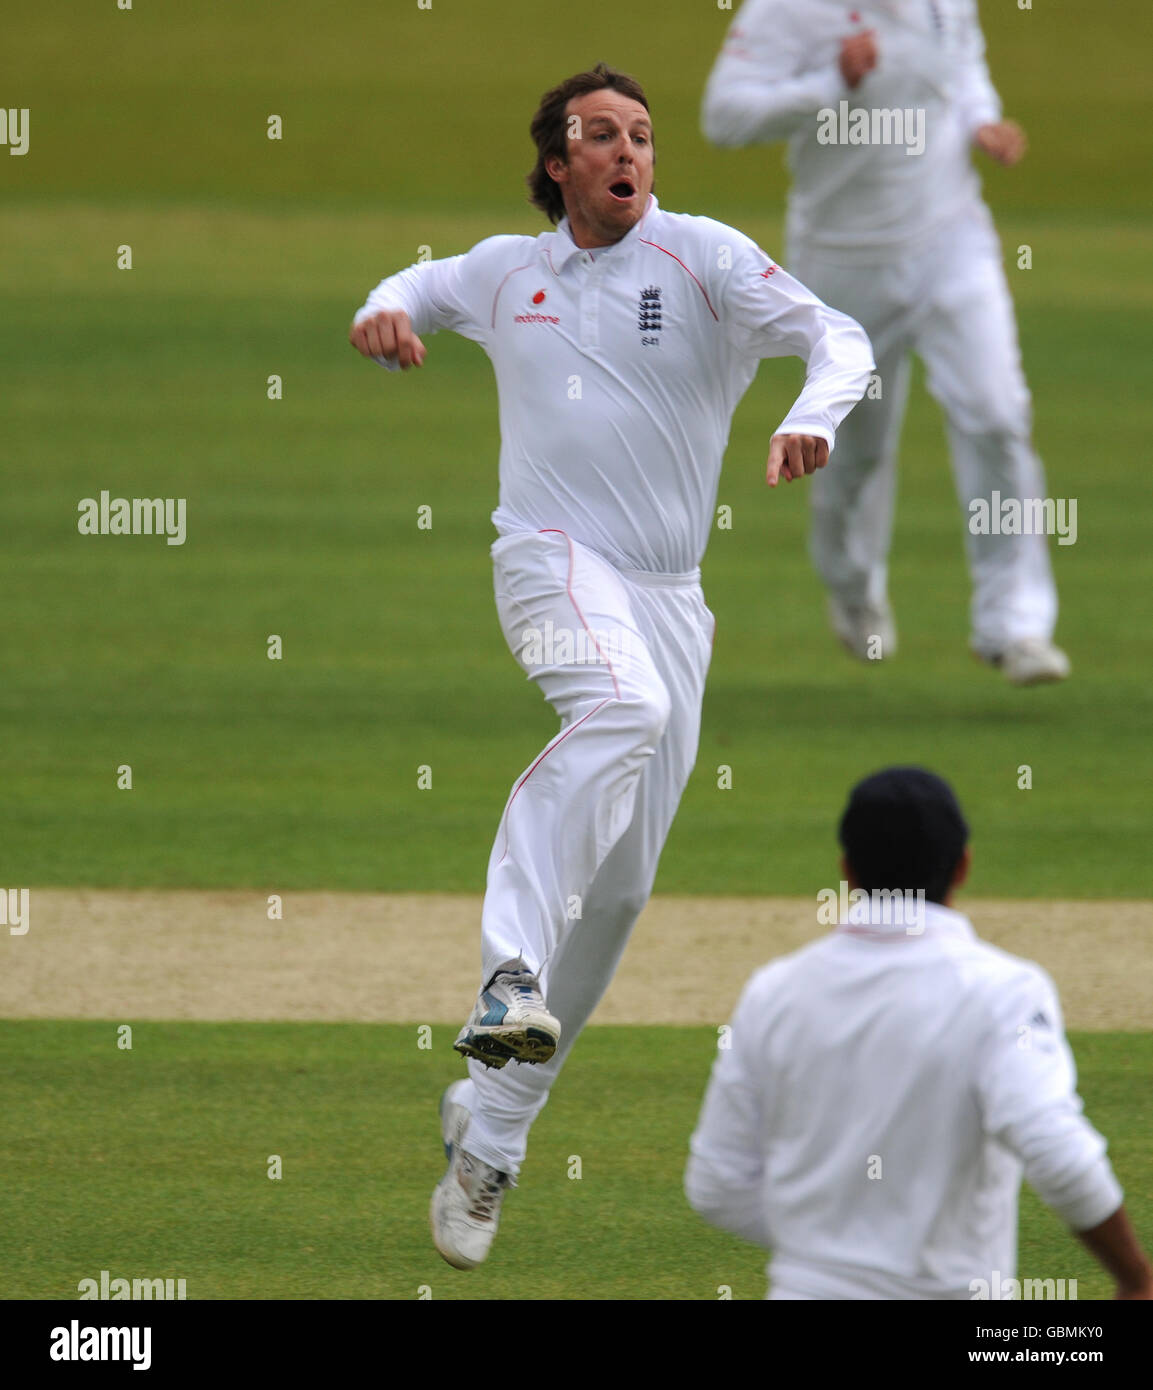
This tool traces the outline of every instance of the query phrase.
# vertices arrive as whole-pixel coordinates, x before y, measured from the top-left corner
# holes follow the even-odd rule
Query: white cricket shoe
[[[549,1061],[555,1052],[561,1033],[560,1022],[547,1011],[537,977],[521,966],[523,962],[509,962],[508,967],[499,970],[481,992],[472,1014],[454,1044],[455,1050],[492,1068],[501,1069],[510,1061],[541,1063]]]
[[[1071,665],[1066,653],[1045,639],[1034,636],[1012,643],[996,655],[982,658],[1002,672],[1010,683],[1021,686],[1060,681],[1070,676]]]
[[[516,1185],[512,1177],[464,1151],[462,1147],[471,1113],[457,1098],[466,1081],[453,1082],[446,1090],[440,1104],[441,1129],[448,1165],[445,1175],[433,1191],[430,1208],[430,1222],[434,1243],[441,1256],[453,1267],[464,1270],[472,1269],[485,1260],[497,1231],[501,1206],[506,1189]]]
[[[897,633],[891,607],[887,602],[881,605],[869,604],[849,605],[831,596],[828,607],[830,622],[834,631],[847,650],[860,660],[876,662],[895,656],[897,649]]]

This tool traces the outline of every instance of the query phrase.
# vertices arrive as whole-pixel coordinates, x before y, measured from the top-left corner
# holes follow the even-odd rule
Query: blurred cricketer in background
[[[856,322],[824,305],[740,232],[710,219],[664,212],[653,195],[653,132],[645,94],[634,80],[601,65],[546,93],[531,127],[539,158],[529,181],[533,202],[559,228],[536,236],[494,236],[462,255],[411,267],[381,282],[355,317],[350,340],[361,353],[395,369],[424,364],[423,334],[447,327],[481,344],[496,370],[502,440],[493,555],[497,609],[510,651],[560,716],[560,731],[514,782],[491,853],[483,912],[481,993],[454,1046],[469,1060],[469,1079],[452,1084],[441,1103],[442,1133],[450,1164],[430,1206],[434,1242],[449,1263],[467,1269],[486,1259],[502,1199],[520,1170],[530,1129],[573,1042],[605,990],[652,887],[661,851],[696,756],[703,690],[715,626],[699,581],[731,419],[762,358],[798,354],[808,363],[804,388],[769,444],[767,481],[798,479],[825,465],[838,426],[865,389],[873,364],[868,340]]]
[[[1031,400],[1022,370],[1014,315],[996,232],[970,158],[975,147],[1004,165],[1015,165],[1026,149],[1020,126],[1001,119],[1001,104],[990,79],[974,0],[883,0],[859,5],[833,0],[747,0],[734,21],[707,85],[701,118],[705,137],[721,147],[787,140],[793,186],[788,205],[787,253],[791,269],[823,299],[857,318],[872,339],[880,380],[847,422],[839,438],[838,467],[814,482],[811,541],[813,560],[829,592],[831,625],[850,652],[863,659],[889,658],[896,652],[896,628],[889,601],[887,564],[893,523],[897,447],[908,391],[911,349],[926,363],[928,388],[945,412],[972,584],[971,645],[975,654],[1020,686],[1065,678],[1068,659],[1052,642],[1058,606],[1044,529],[1056,521],[1044,511],[1045,478],[1031,441]]]
[[[1022,1174],[1116,1279],[1118,1299],[1153,1298],[1153,1270],[1133,1234],[1102,1138],[1084,1118],[1055,986],[1041,967],[982,942],[950,902],[969,870],[968,829],[953,792],[941,778],[919,768],[891,768],[865,779],[854,789],[840,824],[844,879],[870,895],[832,933],[763,968],[749,982],[734,1013],[726,1048],[719,1050],[694,1136],[685,1181],[689,1203],[709,1222],[772,1251],[770,1299],[953,1300],[1015,1297],[1017,1202]],[[917,928],[893,920],[888,892],[925,893]]]

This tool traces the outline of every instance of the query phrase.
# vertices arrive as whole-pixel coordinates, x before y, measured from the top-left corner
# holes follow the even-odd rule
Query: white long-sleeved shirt
[[[727,147],[785,140],[793,181],[788,204],[787,234],[790,247],[812,247],[863,260],[917,244],[980,200],[980,184],[969,153],[978,126],[1001,119],[1001,104],[989,76],[975,0],[877,0],[860,4],[829,0],[747,0],[733,22],[707,84],[702,111],[702,131],[710,142]],[[838,65],[841,41],[865,29],[875,30],[879,61],[853,90],[845,84]],[[870,140],[876,118],[878,143],[821,143],[853,138],[854,110],[866,111]],[[894,121],[874,113],[902,112],[900,132]],[[910,153],[917,145],[918,121],[923,143],[922,153]],[[882,143],[886,134],[902,137],[900,143]],[[835,123],[819,113],[836,112]]]
[[[404,309],[420,335],[448,328],[481,344],[493,363],[499,396],[501,441],[499,506],[492,516],[499,533],[556,527],[626,569],[687,574],[700,564],[713,518],[720,470],[734,412],[763,358],[797,354],[808,363],[804,387],[778,431],[823,437],[832,449],[838,424],[863,394],[874,366],[869,341],[857,322],[828,307],[779,267],[747,236],[712,219],[664,212],[652,197],[643,216],[620,242],[585,251],[573,243],[566,221],[538,237],[498,235],[460,256],[417,264],[380,282],[357,315],[357,321],[385,309]]]
[[[1042,968],[980,941],[965,916],[927,903],[919,932],[880,923],[884,912],[865,913],[866,926],[846,925],[755,973],[742,996],[712,1072],[685,1175],[689,1203],[710,1222],[771,1250],[770,1281],[798,1296],[819,1299],[971,1299],[975,1281],[1015,1278],[1018,1193],[1022,1175],[1074,1230],[1090,1229],[1118,1210],[1123,1195],[1105,1155],[1105,1140],[1084,1118],[1055,986]]]

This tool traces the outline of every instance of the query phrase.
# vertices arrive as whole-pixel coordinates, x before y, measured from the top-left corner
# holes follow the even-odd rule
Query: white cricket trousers
[[[1001,248],[988,208],[980,202],[921,249],[887,261],[847,263],[805,246],[791,247],[790,271],[830,305],[856,318],[871,339],[881,385],[881,399],[863,398],[839,427],[834,458],[812,480],[811,556],[830,593],[844,606],[883,605],[887,600],[887,563],[892,533],[898,442],[907,399],[911,350],[925,361],[928,389],[945,411],[956,491],[963,511],[965,548],[972,584],[971,645],[981,656],[997,655],[1008,643],[1028,637],[1051,638],[1056,623],[1057,598],[1044,535],[972,535],[969,529],[970,501],[1045,496],[1045,477],[1031,441],[1031,400],[1022,367],[1013,306],[1003,267]]]
[[[518,958],[541,977],[546,1003],[563,1028],[559,1049],[547,1065],[512,1063],[497,1071],[470,1060],[470,1086],[461,1098],[471,1111],[467,1151],[515,1177],[526,1152],[528,1132],[578,1034],[612,979],[634,923],[649,898],[663,847],[696,757],[703,695],[716,623],[702,595],[698,573],[666,575],[619,569],[558,529],[505,535],[492,546],[497,609],[509,649],[561,718],[560,731],[514,782],[491,853],[482,919],[482,986],[500,965]]]

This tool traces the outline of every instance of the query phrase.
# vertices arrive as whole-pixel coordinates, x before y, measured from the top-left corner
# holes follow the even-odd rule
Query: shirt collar
[[[915,900],[900,904],[873,894],[868,901],[850,906],[847,913],[841,912],[836,932],[864,939],[915,939],[926,934],[976,940],[976,933],[968,918],[960,913],[936,903],[927,901],[920,903]]]
[[[582,253],[585,249],[578,247],[572,239],[569,221],[566,215],[561,220],[555,232],[542,234],[546,260],[555,274],[559,275],[567,263],[575,256]],[[587,248],[594,260],[603,254],[614,252],[619,248],[633,244],[639,239],[642,229],[652,216],[659,211],[659,204],[654,194],[650,194],[645,210],[641,217],[619,241],[608,246],[596,248]]]

